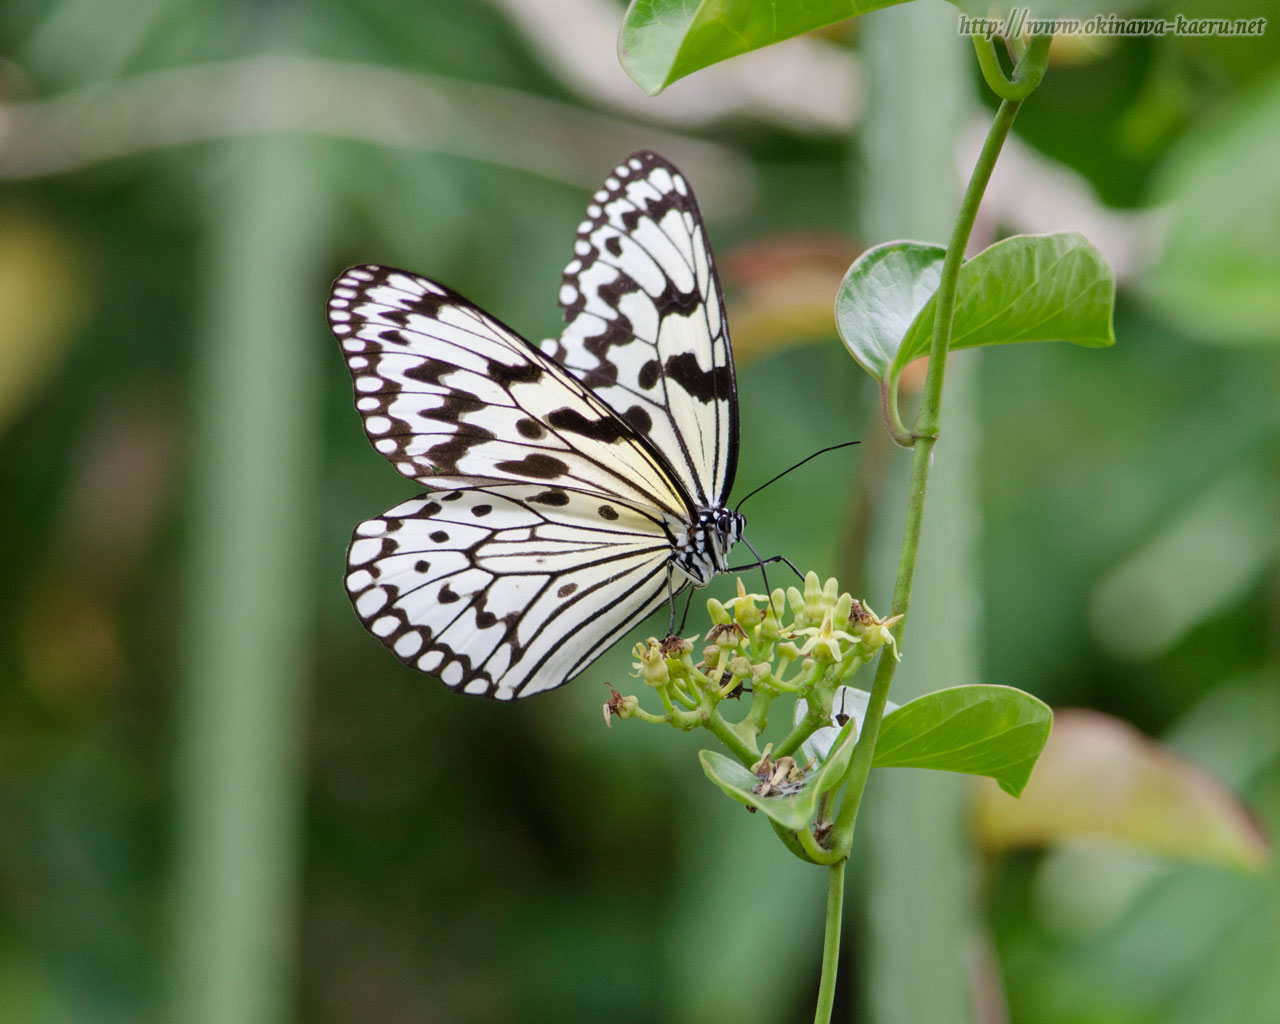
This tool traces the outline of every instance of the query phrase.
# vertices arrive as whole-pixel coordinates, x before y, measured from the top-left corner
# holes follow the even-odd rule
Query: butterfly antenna
[[[815,452],[791,466],[751,491],[739,501],[735,507],[735,511],[739,510],[746,500],[753,496],[791,472],[817,457],[828,452],[860,444],[860,441],[851,441],[826,447]]]

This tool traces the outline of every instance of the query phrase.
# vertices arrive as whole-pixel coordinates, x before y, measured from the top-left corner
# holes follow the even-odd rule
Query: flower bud
[[[669,671],[660,644],[653,638],[642,644],[637,644],[632,653],[637,659],[634,667],[638,670],[634,674],[643,679],[646,684],[652,686],[663,686],[669,681]]]
[[[732,617],[727,609],[721,602],[714,598],[709,598],[706,604],[708,615],[714,625],[723,625],[732,622]]]
[[[844,592],[835,602],[833,614],[833,625],[836,630],[845,631],[849,625],[853,606],[855,602],[850,594]]]

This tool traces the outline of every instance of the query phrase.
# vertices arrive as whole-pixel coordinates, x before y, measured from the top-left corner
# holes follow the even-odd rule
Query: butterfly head
[[[697,586],[707,585],[715,575],[728,570],[728,556],[733,546],[742,536],[746,520],[740,513],[724,507],[700,508],[696,521],[684,536],[677,541],[674,563]]]

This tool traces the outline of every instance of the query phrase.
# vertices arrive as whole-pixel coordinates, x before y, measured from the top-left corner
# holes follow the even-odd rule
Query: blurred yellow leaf
[[[724,282],[730,293],[728,314],[736,363],[743,364],[796,346],[835,339],[834,301],[844,273],[859,251],[843,236],[795,235],[769,237],[728,251],[718,262]]]
[[[5,313],[0,319],[0,433],[34,399],[63,361],[68,343],[88,310],[84,275],[77,271],[77,259],[70,242],[50,224],[23,210],[0,209],[0,307]]]
[[[1071,709],[1056,712],[1053,731],[1021,799],[1014,800],[983,779],[975,805],[976,831],[980,843],[989,850],[1048,845],[1084,837],[1109,841],[1173,859],[1253,871],[1261,869],[1271,856],[1267,842],[1243,805],[1228,789],[1201,769],[1139,733],[1124,721],[1097,712]]]

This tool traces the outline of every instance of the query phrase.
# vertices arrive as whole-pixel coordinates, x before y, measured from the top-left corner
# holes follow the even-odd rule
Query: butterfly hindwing
[[[426,278],[386,267],[362,266],[349,269],[333,286],[329,306],[330,327],[340,339],[355,388],[356,404],[371,442],[405,475],[428,486],[447,487],[479,479],[501,482],[539,481],[609,494],[681,515],[688,504],[657,459],[636,439],[632,429],[570,374],[514,332],[456,293]]]
[[[528,484],[490,486],[421,495],[357,527],[348,555],[347,588],[361,621],[406,664],[436,676],[451,687],[503,700],[553,688],[574,675],[666,598],[669,542],[660,525],[642,510],[574,492]]]
[[[560,338],[542,343],[545,350],[573,372],[666,457],[679,481],[700,506],[722,505],[731,488],[737,460],[738,426],[736,384],[721,291],[706,233],[693,193],[678,170],[657,154],[640,151],[618,166],[588,207],[588,218],[579,227],[573,258],[564,271],[560,297],[567,325]]]

